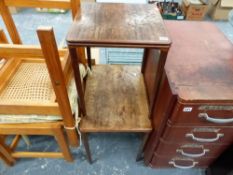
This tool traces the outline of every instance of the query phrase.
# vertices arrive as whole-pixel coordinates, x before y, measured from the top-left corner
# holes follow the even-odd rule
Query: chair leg
[[[71,154],[70,151],[69,147],[66,140],[63,132],[61,128],[53,130],[55,131],[54,134],[56,138],[57,141],[62,153],[63,153],[64,159],[70,162],[73,162],[73,159]]]
[[[144,158],[143,155],[145,144],[148,138],[149,134],[150,133],[145,133],[143,137],[143,139],[138,151],[136,159],[137,162],[142,160]]]
[[[76,130],[76,127],[74,130],[66,129],[67,137],[68,137],[68,141],[70,145],[70,146],[74,147],[78,147],[79,145],[79,138],[78,134]]]
[[[81,133],[82,139],[82,143],[83,141],[84,146],[87,156],[88,161],[91,165],[92,163],[91,152],[90,151],[88,139],[88,134],[86,133]]]
[[[7,146],[6,146],[4,142],[0,139],[0,155],[2,156],[0,156],[4,161],[5,162],[7,163],[5,164],[12,165],[13,165],[15,161],[16,160],[12,157],[11,153],[11,149]]]
[[[8,159],[0,152],[0,159],[2,159],[5,164],[9,166],[13,166],[15,162],[16,161],[12,161]]]
[[[87,52],[87,56],[88,64],[89,68],[92,69],[91,56],[91,48],[90,47],[86,47]]]

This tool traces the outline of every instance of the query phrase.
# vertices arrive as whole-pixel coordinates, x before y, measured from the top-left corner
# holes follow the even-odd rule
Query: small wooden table
[[[152,130],[150,119],[150,114],[153,109],[159,86],[166,58],[171,42],[164,26],[163,21],[158,10],[155,5],[129,4],[83,4],[72,25],[67,36],[67,42],[71,57],[79,99],[80,110],[83,117],[80,128],[84,144],[90,163],[91,159],[86,133],[95,132],[135,132],[148,133]],[[92,74],[87,77],[85,90],[82,85],[79,73],[79,59],[76,53],[76,47],[87,47],[87,52],[89,67],[91,62],[90,47],[110,47],[133,48],[145,48],[142,66],[116,65],[97,65],[92,67]]]

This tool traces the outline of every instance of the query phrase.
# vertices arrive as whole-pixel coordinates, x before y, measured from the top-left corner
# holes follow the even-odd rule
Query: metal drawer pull
[[[222,137],[225,135],[221,133],[217,133],[217,134],[215,138],[201,138],[195,137],[193,133],[188,133],[187,132],[186,137],[191,137],[192,139],[193,140],[199,142],[213,142],[217,141]]]
[[[182,149],[178,149],[175,151],[181,153],[181,155],[193,158],[196,158],[204,156],[208,151],[209,153],[209,149],[203,149],[203,152],[198,154],[187,153],[183,151],[185,150]]]
[[[173,165],[175,168],[184,169],[189,169],[194,168],[197,163],[198,165],[198,162],[195,162],[193,161],[192,165],[188,166],[177,165],[174,160],[170,161],[168,163]]]
[[[207,121],[214,123],[222,124],[231,123],[233,122],[233,118],[227,119],[214,118],[207,115],[209,114],[205,113],[199,113],[199,118],[203,118]]]

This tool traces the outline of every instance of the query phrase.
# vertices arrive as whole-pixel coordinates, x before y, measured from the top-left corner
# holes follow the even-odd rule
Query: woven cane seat
[[[21,104],[28,103],[39,104],[43,104],[49,102],[54,102],[56,98],[46,65],[46,63],[26,62],[21,64],[17,70],[14,75],[10,80],[7,85],[0,93],[0,105],[7,104]],[[61,116],[53,115],[39,115],[35,114],[27,115],[14,115],[0,114],[0,123],[23,123],[44,122],[61,120],[62,118]],[[71,79],[68,89],[68,95],[71,107],[73,113],[78,112],[77,107],[77,93],[74,79]],[[80,73],[83,79],[86,75],[86,70],[84,66],[80,63]]]
[[[0,104],[9,103],[15,104],[28,102],[35,103],[40,103],[51,102],[54,100],[55,96],[49,75],[47,69],[46,64],[42,63],[36,63],[24,62],[26,63],[21,63],[21,64],[18,69],[13,76],[7,86],[0,94]]]

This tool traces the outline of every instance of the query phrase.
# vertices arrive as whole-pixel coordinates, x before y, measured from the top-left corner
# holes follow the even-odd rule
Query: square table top
[[[67,41],[68,45],[81,46],[108,46],[144,48],[146,47],[159,48],[159,46],[163,47],[168,48],[171,42],[159,11],[155,5],[143,4],[131,4],[109,3],[83,3],[79,12],[77,13],[76,18],[69,30],[67,37]]]

